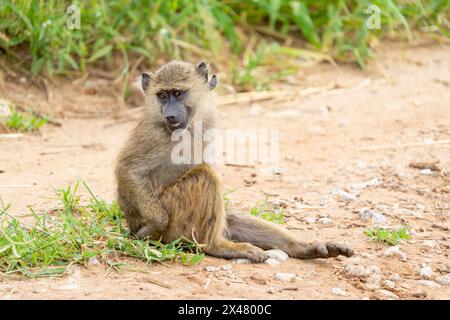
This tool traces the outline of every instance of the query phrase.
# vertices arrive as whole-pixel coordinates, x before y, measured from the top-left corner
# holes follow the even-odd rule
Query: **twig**
[[[435,171],[441,171],[441,168],[438,166],[439,162],[440,161],[435,161],[431,162],[412,162],[408,165],[412,168],[419,169],[429,169]]]
[[[388,149],[393,149],[411,147],[427,146],[432,145],[446,144],[450,144],[450,139],[446,139],[444,140],[440,140],[429,142],[416,143],[396,144],[386,145],[361,148],[360,151],[372,151]]]
[[[168,285],[159,281],[149,278],[145,278],[146,281],[157,285],[168,289],[170,289],[172,288]]]
[[[253,165],[236,164],[231,163],[226,163],[225,166],[237,167],[248,168],[255,168],[255,166]]]
[[[212,274],[210,275],[209,276],[206,283],[204,287],[205,291],[207,289],[212,279]]]

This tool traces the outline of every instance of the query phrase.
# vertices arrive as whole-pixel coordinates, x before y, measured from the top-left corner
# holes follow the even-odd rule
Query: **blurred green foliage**
[[[119,54],[122,74],[127,74],[135,60],[143,56],[148,67],[156,64],[158,60],[171,58],[191,60],[199,57],[233,63],[250,69],[234,75],[235,82],[246,84],[249,80],[245,72],[255,68],[255,62],[260,62],[263,48],[252,48],[253,57],[243,59],[249,44],[253,38],[269,38],[288,47],[307,48],[325,53],[338,59],[355,61],[362,66],[371,55],[371,46],[379,37],[394,35],[407,40],[415,30],[444,34],[449,38],[449,0],[426,0],[406,1],[380,0],[369,1],[319,0],[230,0],[226,1],[210,0],[161,0],[133,1],[117,0],[73,1],[1,0],[0,5],[0,49],[17,62],[30,68],[34,74],[45,71],[49,74],[66,74],[85,72],[90,64],[109,69]],[[369,5],[376,5],[380,10],[381,28],[369,29],[366,21],[373,12],[368,11]],[[76,19],[76,12],[66,10],[71,5],[76,5],[80,10],[80,29],[71,29],[66,26],[70,17]]]

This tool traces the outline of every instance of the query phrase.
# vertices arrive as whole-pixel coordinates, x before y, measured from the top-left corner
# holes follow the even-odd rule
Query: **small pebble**
[[[100,263],[100,261],[95,257],[91,257],[90,259],[89,257],[88,264],[93,266],[95,265],[99,265]]]
[[[433,281],[429,280],[418,280],[417,283],[424,286],[431,288],[442,288],[440,287],[442,286],[437,283]]]
[[[353,194],[347,192],[341,189],[337,191],[337,195],[344,200],[348,201],[352,201],[356,200],[356,196]]]
[[[399,297],[395,294],[387,290],[381,289],[379,290],[376,291],[376,292],[381,295],[388,299],[398,299]]]
[[[276,273],[275,276],[276,279],[283,282],[288,282],[293,280],[296,276],[295,274],[291,273],[283,273],[279,272],[281,273]]]
[[[364,267],[365,266],[357,265],[347,265],[344,271],[346,275],[353,277],[365,277],[368,275]]]
[[[252,262],[248,259],[244,259],[240,258],[241,259],[236,259],[236,263],[241,264],[249,264]]]
[[[431,277],[432,272],[432,268],[429,266],[424,266],[419,270],[419,274],[422,278],[426,279],[430,279]]]
[[[395,246],[387,248],[384,252],[383,255],[383,256],[388,257],[396,256],[400,258],[400,260],[405,261],[406,261],[406,257],[407,258],[405,253],[401,251],[399,246]]]
[[[206,266],[205,265],[204,270],[208,272],[212,272],[219,271],[220,269],[219,267],[211,266]]]
[[[285,261],[289,258],[288,254],[281,250],[276,249],[266,250],[265,252],[269,258],[271,258],[280,261]]]
[[[232,265],[231,264],[228,264],[224,265],[220,268],[223,270],[231,270],[232,269]]]
[[[436,278],[436,282],[437,282],[442,285],[450,286],[450,273],[447,274]]]
[[[364,221],[368,221],[371,220],[376,223],[378,224],[382,224],[386,223],[387,220],[385,216],[377,211],[375,210],[369,210],[368,208],[364,208],[359,211],[360,219]]]
[[[394,281],[399,281],[401,278],[399,274],[397,273],[393,273],[389,278],[389,280]]]
[[[420,170],[420,174],[423,175],[430,175],[432,174],[432,170],[428,168],[426,169],[424,169]]]
[[[395,287],[395,283],[393,281],[389,280],[384,280],[386,281],[383,281],[384,288],[385,287],[389,289],[394,289]]]
[[[308,216],[304,218],[304,221],[309,224],[315,224],[316,222],[316,218]]]
[[[328,225],[333,224],[333,220],[329,218],[321,218],[317,221],[321,224]]]
[[[332,294],[340,296],[346,296],[347,294],[344,290],[338,287],[336,287],[331,290],[331,292]]]
[[[272,258],[268,258],[270,259],[265,260],[265,263],[270,265],[273,266],[278,266],[280,263],[280,261]]]

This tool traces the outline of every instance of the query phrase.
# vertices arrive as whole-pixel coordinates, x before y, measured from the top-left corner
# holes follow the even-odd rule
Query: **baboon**
[[[352,256],[353,252],[349,247],[335,242],[317,243],[305,243],[281,227],[249,215],[225,211],[221,182],[219,177],[210,165],[206,163],[174,164],[171,160],[171,152],[175,143],[171,139],[172,133],[184,130],[192,130],[192,124],[196,121],[202,121],[204,130],[216,127],[217,118],[212,91],[216,86],[218,78],[214,75],[209,79],[207,65],[203,62],[196,64],[178,61],[172,61],[158,69],[155,73],[142,73],[141,84],[146,97],[146,106],[142,117],[119,155],[115,173],[118,185],[118,200],[132,233],[139,238],[161,239],[165,243],[184,237],[204,245],[203,252],[212,256],[230,259],[235,258],[245,258],[255,262],[264,262],[268,257],[264,250],[275,248],[284,251],[291,257],[306,259],[335,257],[339,255]]]

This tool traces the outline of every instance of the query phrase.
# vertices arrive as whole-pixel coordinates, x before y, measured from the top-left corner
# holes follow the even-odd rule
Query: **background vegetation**
[[[116,71],[119,79],[127,77],[130,69],[142,63],[149,68],[169,58],[193,60],[202,58],[211,60],[231,69],[233,77],[229,80],[241,90],[264,89],[271,80],[255,81],[262,68],[267,65],[276,66],[283,62],[273,77],[280,78],[295,70],[299,60],[308,62],[334,58],[340,61],[356,61],[361,67],[372,56],[371,48],[375,46],[380,38],[395,37],[406,40],[411,39],[415,30],[449,37],[449,0],[426,0],[404,1],[382,0],[330,0],[234,0],[222,1],[214,0],[74,1],[3,0],[0,4],[0,50],[13,60],[17,66],[28,68],[34,73],[76,75],[84,73],[93,67]],[[72,30],[66,27],[67,20],[66,9],[72,4],[76,4],[81,10],[81,28]],[[381,9],[381,29],[367,29],[366,21],[370,14],[367,10],[372,3]]]

